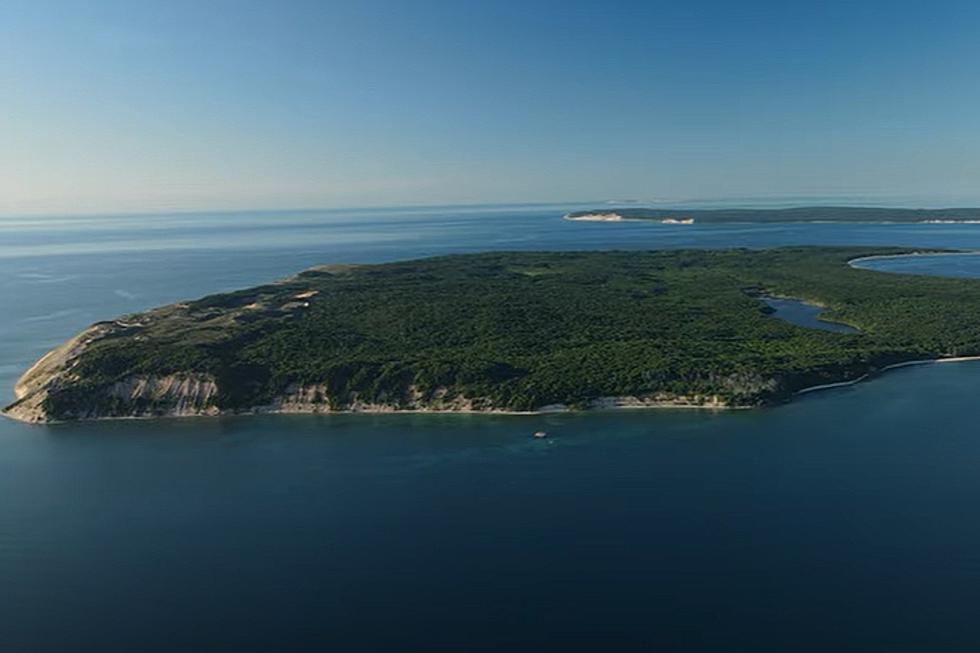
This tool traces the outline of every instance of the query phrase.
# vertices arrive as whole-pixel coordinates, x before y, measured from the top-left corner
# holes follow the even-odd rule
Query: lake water
[[[980,436],[975,425],[980,362],[902,368],[866,384],[817,394],[775,409],[723,412],[672,410],[529,416],[285,416],[89,423],[36,427],[0,420],[0,651],[547,650],[975,650],[980,643]],[[559,218],[570,206],[393,210],[0,220],[0,395],[10,398],[15,377],[38,356],[95,320],[203,294],[264,282],[318,263],[379,261],[485,249],[628,249],[835,244],[980,248],[980,225],[692,225],[572,223]],[[867,261],[875,269],[980,277],[980,256]],[[539,428],[551,434],[545,441],[528,437]]]
[[[845,324],[823,320],[819,317],[826,311],[823,307],[792,298],[763,297],[762,299],[773,311],[771,317],[804,327],[840,333],[860,333],[857,329]]]

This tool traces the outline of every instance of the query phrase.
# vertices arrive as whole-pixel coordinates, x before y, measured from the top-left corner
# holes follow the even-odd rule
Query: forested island
[[[457,255],[378,265],[337,265],[314,268],[276,283],[162,307],[94,325],[43,358],[17,382],[15,402],[5,410],[12,418],[37,422],[95,418],[225,414],[262,412],[405,411],[529,411],[630,406],[756,406],[780,402],[811,386],[852,380],[901,362],[980,354],[980,281],[892,274],[854,268],[847,263],[858,257],[909,253],[904,249],[795,247],[766,250],[608,252],[540,252]],[[797,326],[772,317],[762,296],[796,297],[826,307],[822,318],[854,326],[859,333],[835,333]]]
[[[569,220],[596,221],[646,220],[674,224],[748,222],[779,223],[794,222],[895,223],[930,223],[980,222],[980,208],[958,208],[924,209],[868,207],[838,207],[817,206],[772,209],[697,209],[693,210],[658,208],[609,208],[571,212],[564,217]]]

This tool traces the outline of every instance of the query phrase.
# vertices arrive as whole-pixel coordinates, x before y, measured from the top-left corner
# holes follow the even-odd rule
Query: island
[[[783,223],[806,222],[877,223],[980,223],[980,208],[911,209],[907,208],[813,206],[809,207],[775,208],[694,209],[642,208],[638,207],[597,209],[571,212],[563,217],[568,220],[593,222],[617,222],[629,220],[651,221],[666,224],[722,223]]]
[[[4,410],[7,416],[31,423],[106,418],[268,413],[307,413],[397,411],[522,412],[624,407],[749,408],[782,402],[814,387],[852,382],[893,366],[932,359],[953,359],[980,354],[980,280],[905,275],[861,269],[848,263],[858,258],[910,254],[908,248],[792,247],[766,250],[713,250],[491,253],[447,256],[385,264],[320,266],[275,283],[166,306],[95,324],[39,360],[16,384],[16,400]],[[778,319],[766,298],[794,298],[824,308],[820,318],[851,326],[848,333],[809,328]]]

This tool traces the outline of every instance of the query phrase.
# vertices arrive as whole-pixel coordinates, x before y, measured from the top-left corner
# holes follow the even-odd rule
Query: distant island
[[[567,220],[612,222],[628,220],[643,220],[674,224],[749,222],[783,223],[788,222],[903,223],[961,223],[980,222],[980,208],[919,209],[866,207],[837,207],[817,206],[773,209],[675,209],[629,208],[601,209],[571,212],[564,216]]]
[[[908,249],[797,247],[767,250],[525,253],[458,255],[378,265],[340,265],[317,267],[276,283],[167,306],[95,324],[41,359],[19,379],[7,416],[32,422],[101,418],[203,415],[269,412],[406,411],[518,412],[639,406],[716,408],[760,406],[784,401],[807,388],[856,380],[899,363],[980,355],[980,281],[893,274],[854,268],[847,262],[860,257],[906,254]],[[860,333],[836,333],[798,326],[773,317],[763,297],[799,298],[824,307],[822,318],[853,326]]]

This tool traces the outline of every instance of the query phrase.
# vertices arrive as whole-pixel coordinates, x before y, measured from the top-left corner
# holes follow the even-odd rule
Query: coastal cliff
[[[506,413],[562,412],[574,409],[566,404],[551,404],[532,411],[518,411],[495,407],[489,397],[472,399],[443,388],[427,393],[412,385],[404,395],[365,399],[353,393],[342,400],[331,395],[330,382],[305,385],[291,384],[265,404],[232,408],[220,408],[219,399],[222,393],[214,376],[191,372],[177,372],[161,376],[140,374],[124,377],[91,393],[77,408],[51,414],[51,395],[68,390],[82,379],[74,368],[86,345],[113,332],[110,326],[96,325],[49,353],[20,378],[15,389],[16,401],[4,410],[5,416],[28,423],[99,419],[210,416],[225,414],[290,414],[431,412]],[[589,410],[628,408],[677,407],[723,409],[733,406],[718,396],[656,394],[647,396],[597,397],[577,407]]]
[[[7,416],[27,422],[257,413],[401,412],[483,412],[508,413],[641,407],[748,407],[782,402],[808,387],[850,382],[902,362],[980,354],[980,281],[913,277],[860,270],[846,264],[852,258],[905,253],[895,248],[787,248],[762,251],[722,251],[511,253],[452,256],[379,265],[318,267],[272,284],[165,306],[93,325],[43,357],[20,377]],[[760,295],[803,298],[824,308],[824,317],[861,328],[859,333],[832,333],[776,320]]]

